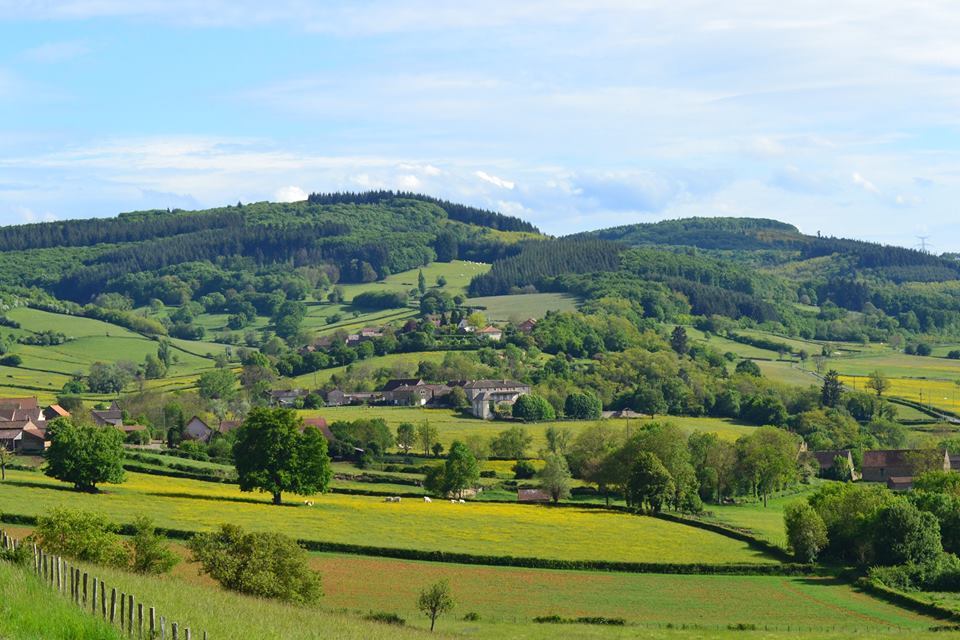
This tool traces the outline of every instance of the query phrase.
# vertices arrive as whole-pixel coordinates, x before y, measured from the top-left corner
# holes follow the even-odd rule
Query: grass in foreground
[[[122,636],[107,625],[69,603],[66,599],[55,595],[53,591],[43,584],[28,570],[0,561],[0,638],[7,640],[119,640]]]
[[[0,512],[34,516],[58,505],[100,511],[115,521],[125,523],[142,514],[152,517],[158,526],[195,531],[212,529],[224,522],[231,522],[252,530],[280,532],[301,539],[376,546],[506,556],[540,557],[554,559],[692,563],[766,563],[775,561],[738,541],[696,528],[652,518],[600,510],[476,502],[456,505],[443,501],[428,503],[410,498],[399,504],[384,502],[382,498],[331,494],[315,497],[315,507],[302,506],[302,499],[288,494],[289,506],[272,506],[265,494],[242,493],[234,486],[130,473],[126,484],[105,486],[105,494],[79,494],[61,483],[36,473],[11,470],[0,492]]]

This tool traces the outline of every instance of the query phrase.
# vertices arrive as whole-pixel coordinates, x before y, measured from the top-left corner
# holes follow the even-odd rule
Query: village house
[[[603,411],[602,410],[601,417],[605,419],[621,419],[642,418],[643,415],[632,410],[627,409]]]
[[[470,324],[466,318],[464,318],[458,323],[457,328],[460,331],[464,333],[470,333],[475,332],[476,328]]]
[[[949,453],[945,450],[882,450],[868,451],[864,453],[862,465],[862,480],[869,482],[887,482],[890,477],[905,478],[911,478],[921,472],[929,470],[951,471],[951,467]]]
[[[0,446],[10,451],[21,454],[42,454],[50,444],[46,439],[46,429],[38,426],[31,420],[22,420],[18,421],[6,421],[0,422]]]
[[[433,390],[426,385],[404,385],[395,389],[390,392],[390,402],[396,405],[405,406],[424,406],[433,399]]]
[[[209,442],[214,432],[205,422],[197,416],[193,416],[186,424],[182,436],[184,440],[192,440],[207,443]]]
[[[319,430],[327,441],[329,445],[332,445],[336,439],[329,427],[326,420],[321,417],[315,417],[311,418],[305,418],[303,421],[304,428],[309,427],[313,427]]]
[[[108,409],[104,410],[91,410],[91,415],[94,421],[97,426],[107,426],[105,425],[120,426],[123,424],[123,413],[117,402],[113,401]]]
[[[826,450],[810,452],[810,459],[816,467],[819,477],[826,477],[839,480],[854,480],[859,479],[859,474],[855,471],[852,453],[848,448],[841,450]],[[836,477],[836,466],[835,462],[838,458],[842,459],[846,464],[846,473],[845,477]]]
[[[491,325],[477,331],[476,334],[481,337],[485,338],[492,341],[498,341],[502,339],[503,331]]]
[[[913,477],[896,477],[892,476],[887,479],[887,488],[896,492],[903,492],[912,489],[913,485]]]
[[[236,420],[224,420],[220,422],[217,430],[220,435],[226,435],[231,432],[238,428],[242,423]]]
[[[391,379],[386,382],[381,390],[385,402],[396,404],[410,404],[410,389],[420,387],[427,385],[422,378],[411,378],[409,379]],[[398,390],[402,390],[399,397],[395,394]]]
[[[527,334],[531,333],[536,326],[537,320],[533,318],[530,318],[518,324],[517,328],[520,333]]]
[[[372,404],[380,402],[384,400],[384,396],[382,392],[378,391],[372,392],[347,392],[337,389],[326,392],[325,402],[327,406],[339,406],[359,404]]]
[[[53,420],[59,418],[66,418],[72,415],[58,404],[53,404],[43,410],[43,415],[46,420]]]
[[[147,427],[143,425],[130,425],[122,424],[120,425],[115,425],[115,427],[123,433],[125,440],[131,433],[147,432],[149,431]]]
[[[28,398],[4,398],[0,399],[0,421],[8,422],[29,420],[37,424],[45,421],[45,416],[43,410],[40,406],[36,397]]]
[[[495,408],[501,404],[514,404],[519,397],[530,393],[530,387],[525,384],[509,380],[480,380],[469,382],[463,387],[471,407],[471,412],[476,418],[489,419],[493,417]]]
[[[274,390],[270,392],[270,401],[273,406],[284,408],[293,408],[304,398],[308,395],[306,390],[298,389],[293,389],[291,390]]]

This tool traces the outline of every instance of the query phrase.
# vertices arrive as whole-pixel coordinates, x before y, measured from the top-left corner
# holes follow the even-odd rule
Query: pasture
[[[814,491],[823,481],[817,480],[814,484],[805,486],[801,485],[799,489],[780,496],[775,496],[768,499],[768,505],[764,507],[762,501],[745,501],[735,504],[709,504],[704,507],[706,513],[703,519],[712,520],[735,528],[747,530],[757,537],[782,547],[786,549],[786,541],[783,517],[783,509],[788,504],[803,500]]]
[[[573,311],[577,309],[578,301],[576,297],[567,294],[555,293],[534,293],[536,294],[508,295],[470,298],[465,302],[466,306],[480,310],[486,315],[487,319],[493,322],[523,321],[529,318],[541,318],[549,311]]]
[[[886,391],[885,395],[922,403],[954,412],[960,412],[960,385],[950,380],[909,378],[889,378],[890,388]],[[868,378],[859,376],[841,375],[840,379],[844,385],[856,390],[872,392],[865,386]],[[899,412],[902,407],[897,407]]]
[[[58,481],[33,472],[11,471],[0,495],[0,513],[36,515],[58,505],[99,511],[118,522],[128,522],[140,514],[152,517],[159,526],[193,531],[208,530],[228,521],[257,531],[276,531],[301,539],[386,547],[503,556],[530,556],[553,559],[647,562],[771,563],[775,561],[738,541],[700,529],[648,517],[591,509],[474,502],[465,504],[411,500],[387,504],[380,498],[331,494],[315,497],[315,507],[302,506],[302,498],[287,494],[287,506],[272,506],[267,495],[242,492],[235,486],[129,473],[125,484],[104,486],[101,494],[78,493]]]
[[[289,381],[291,387],[308,388],[318,388],[325,383],[335,374],[341,374],[349,367],[354,371],[360,372],[366,370],[373,372],[379,369],[385,369],[392,372],[392,377],[408,377],[415,374],[420,361],[441,362],[447,352],[439,351],[398,353],[375,357],[353,363],[349,365],[325,369],[282,381]]]
[[[156,341],[119,326],[93,319],[52,313],[28,308],[17,308],[8,312],[7,317],[20,323],[22,328],[19,332],[59,331],[73,339],[61,345],[41,346],[16,344],[11,347],[11,352],[20,355],[24,362],[18,367],[0,367],[0,392],[12,395],[36,394],[42,401],[52,401],[62,387],[73,375],[86,372],[95,361],[110,363],[124,360],[140,364],[147,354],[155,354],[158,346]],[[148,382],[148,386],[155,385],[173,390],[191,387],[201,372],[214,367],[212,355],[223,351],[225,347],[219,344],[171,339],[174,360],[165,379]]]
[[[351,300],[361,293],[373,291],[388,291],[407,292],[418,287],[418,274],[422,270],[428,289],[437,287],[437,278],[443,276],[446,280],[446,284],[442,289],[452,296],[459,295],[466,295],[467,288],[473,277],[484,274],[491,268],[491,264],[467,261],[457,260],[449,263],[434,262],[421,268],[400,272],[389,276],[381,281],[358,284],[341,284],[347,301]]]
[[[414,407],[400,407],[356,405],[358,406],[329,407],[301,412],[304,417],[323,416],[327,421],[383,418],[393,432],[401,422],[417,423],[426,420],[438,428],[440,441],[447,449],[454,440],[462,440],[470,436],[492,437],[500,432],[513,426],[521,426],[534,438],[529,453],[534,454],[546,445],[546,429],[551,426],[570,430],[574,436],[593,422],[589,421],[552,421],[532,423],[481,420],[450,409],[430,409]],[[688,432],[700,431],[717,433],[723,439],[734,441],[741,436],[751,433],[754,427],[719,418],[700,418],[676,416],[665,416],[654,419],[661,422],[671,422]],[[609,423],[618,427],[636,427],[654,421],[650,419],[610,419]]]

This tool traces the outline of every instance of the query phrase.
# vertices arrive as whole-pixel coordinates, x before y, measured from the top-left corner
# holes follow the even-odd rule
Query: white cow
[[[430,497],[424,496],[423,501],[426,503],[431,503],[432,501]]]

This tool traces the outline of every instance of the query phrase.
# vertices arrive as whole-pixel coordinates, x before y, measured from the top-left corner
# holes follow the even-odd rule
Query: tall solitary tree
[[[827,373],[824,378],[823,384],[821,390],[821,402],[824,407],[836,407],[840,402],[842,394],[842,385],[839,379],[839,373],[835,370],[831,369]]]
[[[420,611],[429,617],[431,622],[430,631],[434,630],[436,619],[441,615],[453,609],[454,603],[451,593],[448,581],[442,580],[426,588],[420,593],[417,604]]]
[[[124,481],[123,458],[123,434],[117,429],[111,426],[103,427],[76,424],[68,419],[60,418],[51,422],[47,432],[52,444],[47,451],[47,462],[46,475],[62,481],[72,483],[77,490],[94,492],[99,483],[120,483]]]
[[[310,495],[327,490],[332,474],[326,440],[315,427],[308,427],[301,433],[302,421],[292,409],[270,409],[259,407],[252,410],[237,432],[236,441],[233,450],[240,488],[244,491],[260,490],[272,494],[273,504],[282,504],[282,492],[292,492],[301,495]]]
[[[426,280],[424,275],[422,269],[418,272],[418,290],[421,296],[425,293],[427,289],[426,284]]]
[[[548,493],[555,504],[562,499],[569,497],[570,493],[571,474],[565,458],[561,455],[556,453],[550,453],[545,456],[545,466],[539,473],[542,489]]]
[[[438,435],[438,431],[436,427],[431,425],[426,419],[417,424],[416,433],[417,440],[424,452],[424,456],[428,456],[433,445],[437,443]]]
[[[465,489],[475,486],[479,478],[479,466],[475,457],[468,447],[459,441],[454,441],[451,445],[445,465],[444,472],[444,483],[446,491],[461,498]]]
[[[870,373],[866,382],[867,387],[875,392],[878,398],[881,397],[884,392],[888,390],[890,386],[890,382],[884,373],[879,370],[875,370]]]
[[[681,325],[677,325],[671,333],[670,343],[673,350],[682,356],[687,353],[689,349],[688,338],[685,328]]]
[[[412,448],[417,436],[416,435],[416,427],[411,423],[406,422],[399,424],[397,430],[396,445],[406,453]]]

